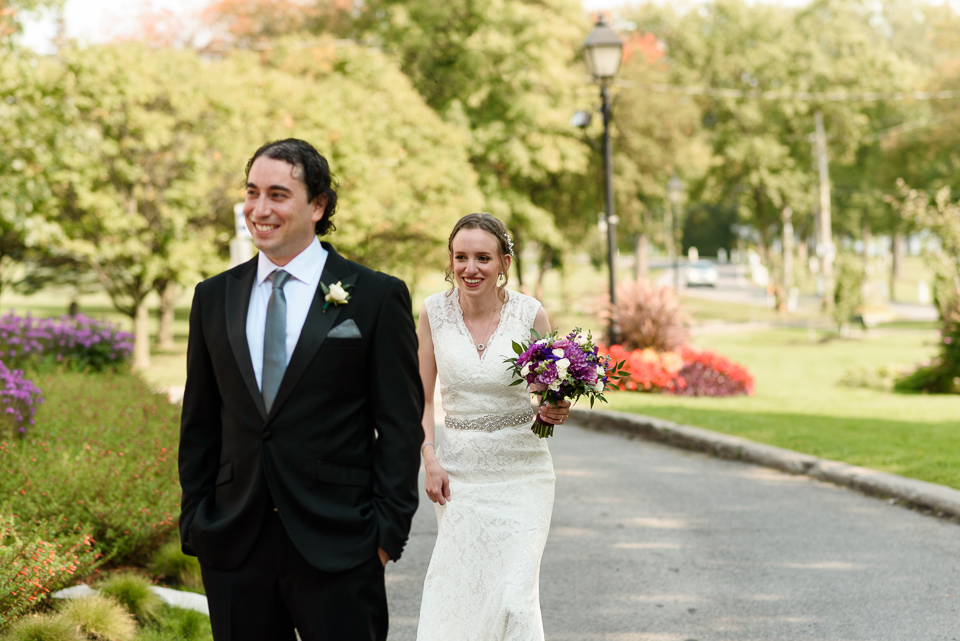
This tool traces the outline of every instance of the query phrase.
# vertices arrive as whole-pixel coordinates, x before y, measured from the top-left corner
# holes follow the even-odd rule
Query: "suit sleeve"
[[[203,498],[214,491],[221,447],[221,399],[204,332],[201,289],[202,283],[195,292],[190,312],[187,357],[187,376],[181,418],[180,442],[178,456],[179,475],[182,492],[181,511],[179,526],[183,551],[188,554],[194,554],[189,541],[189,530],[199,505]]]
[[[402,281],[391,278],[376,324],[369,372],[371,377],[370,400],[377,432],[374,456],[374,507],[378,524],[378,544],[395,560],[399,559],[409,534],[413,516],[418,504],[419,447],[423,436],[421,424],[424,400],[418,365],[417,340],[408,290]]]

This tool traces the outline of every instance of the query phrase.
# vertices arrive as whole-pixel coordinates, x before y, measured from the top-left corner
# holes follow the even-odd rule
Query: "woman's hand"
[[[549,402],[542,404],[539,408],[539,415],[542,421],[552,424],[563,424],[570,414],[571,402],[567,400],[563,400],[554,404]]]
[[[427,447],[424,453],[425,481],[425,489],[430,500],[442,506],[449,500],[451,495],[449,477],[437,458],[435,453],[431,447]]]

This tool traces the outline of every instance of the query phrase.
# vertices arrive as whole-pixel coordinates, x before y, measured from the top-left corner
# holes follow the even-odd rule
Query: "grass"
[[[960,488],[960,464],[955,453],[960,450],[960,397],[894,394],[874,389],[852,389],[835,384],[844,372],[855,367],[913,363],[933,355],[936,333],[931,330],[895,329],[871,330],[852,340],[830,340],[833,335],[817,335],[812,342],[809,331],[787,329],[749,333],[699,336],[696,344],[716,350],[747,366],[758,380],[755,397],[712,398],[686,398],[645,394],[617,393],[610,395],[610,409],[639,413],[738,436],[827,458]]]

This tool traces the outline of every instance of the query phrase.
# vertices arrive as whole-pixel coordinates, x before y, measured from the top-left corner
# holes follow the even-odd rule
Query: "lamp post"
[[[609,129],[611,118],[611,107],[609,95],[609,86],[617,74],[622,57],[623,42],[617,33],[609,26],[602,15],[597,20],[595,27],[583,45],[585,61],[589,72],[600,87],[602,113],[603,117],[603,136],[602,140],[605,192],[605,212],[608,246],[609,292],[611,311],[608,338],[610,346],[616,342],[615,315],[615,259],[616,245],[615,226],[617,221],[614,211],[614,199],[612,177],[612,145]]]
[[[668,182],[667,187],[667,193],[671,208],[672,230],[671,229],[672,239],[671,245],[673,256],[673,266],[675,291],[679,292],[680,286],[679,263],[679,257],[680,251],[678,233],[678,208],[682,201],[684,186],[683,182],[675,173]]]

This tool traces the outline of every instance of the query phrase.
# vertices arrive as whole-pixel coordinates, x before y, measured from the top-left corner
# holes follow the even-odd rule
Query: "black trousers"
[[[312,567],[298,551],[285,531],[277,513],[270,509],[252,552],[239,568],[225,571],[208,568],[201,562],[202,575],[209,606],[214,641],[294,641],[296,629],[303,641],[386,641],[388,618],[383,566],[377,554],[361,566],[342,572],[325,572]]]

